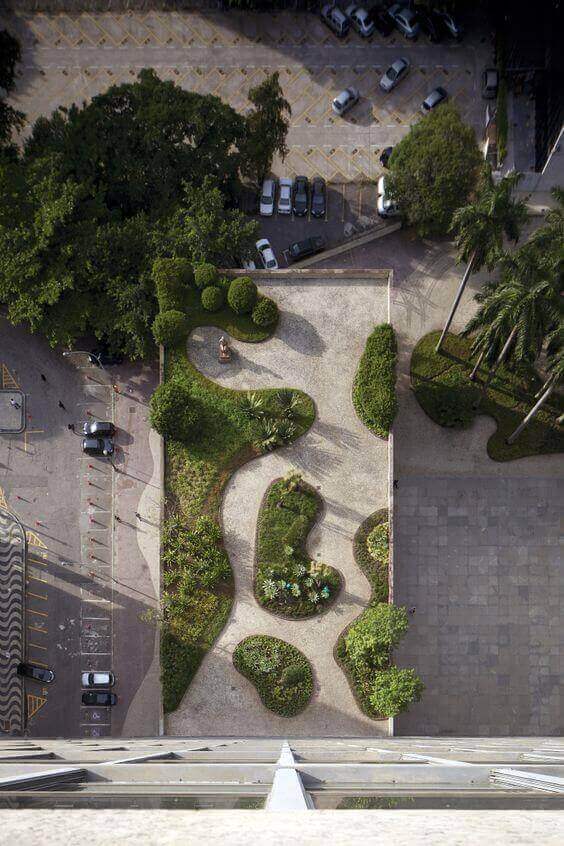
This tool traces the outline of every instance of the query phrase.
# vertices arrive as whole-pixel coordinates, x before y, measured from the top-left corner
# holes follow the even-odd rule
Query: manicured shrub
[[[188,317],[182,312],[174,310],[168,310],[157,314],[152,326],[153,335],[157,344],[161,344],[166,347],[174,347],[178,346],[186,341],[188,332]]]
[[[194,271],[194,281],[196,286],[200,291],[210,286],[216,286],[219,280],[219,275],[217,269],[213,264],[207,263],[202,263],[195,266]]]
[[[155,286],[160,311],[164,312],[172,310],[184,310],[186,290],[193,282],[194,276],[190,263],[185,258],[158,258],[152,265],[152,276]]]
[[[393,666],[388,669],[378,672],[375,677],[373,689],[370,699],[375,711],[385,717],[394,717],[407,710],[411,703],[420,699],[425,687],[422,681],[411,668],[400,668]]]
[[[214,286],[209,286],[202,291],[201,300],[202,307],[207,311],[211,312],[215,312],[221,309],[225,301],[225,295],[221,288]]]
[[[397,411],[397,404],[395,392],[397,348],[394,330],[390,324],[383,324],[376,327],[369,337],[356,374],[353,387],[353,402],[356,412],[364,424],[378,436],[387,438]]]
[[[348,658],[354,665],[359,666],[368,664],[373,668],[384,668],[389,660],[391,649],[398,644],[408,627],[406,608],[384,603],[380,603],[375,606],[371,606],[351,625],[345,638],[345,645]]]
[[[199,407],[186,386],[181,382],[171,379],[160,385],[154,392],[150,402],[150,420],[152,427],[164,437],[186,442],[192,441],[199,433],[201,429],[201,415]]]
[[[228,303],[235,313],[240,315],[251,313],[257,299],[257,287],[250,277],[242,277],[233,280],[229,286],[228,295]]]
[[[387,565],[389,558],[389,527],[387,522],[380,523],[373,528],[368,535],[366,542],[369,553],[376,562]]]
[[[266,327],[274,325],[277,321],[279,316],[278,306],[274,301],[266,297],[262,297],[255,305],[252,311],[252,319],[255,324],[262,327]]]
[[[234,667],[247,678],[255,687],[264,705],[273,712],[283,716],[290,717],[299,713],[307,706],[313,692],[313,679],[311,666],[308,660],[297,648],[275,637],[256,635],[247,638],[236,646],[233,655]]]

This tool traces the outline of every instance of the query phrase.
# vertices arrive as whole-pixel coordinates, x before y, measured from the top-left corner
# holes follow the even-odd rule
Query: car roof
[[[270,178],[268,178],[263,181],[263,191],[269,188],[274,185],[274,180]]]
[[[401,69],[408,64],[407,60],[404,58],[399,58],[393,62],[391,66],[396,71]]]
[[[287,186],[291,187],[293,183],[293,179],[289,177],[281,177],[280,176],[279,181],[280,186]]]

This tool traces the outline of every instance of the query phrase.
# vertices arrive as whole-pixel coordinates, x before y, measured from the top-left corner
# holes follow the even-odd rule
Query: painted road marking
[[[38,660],[39,659],[34,658],[33,661],[34,665],[37,665],[46,669],[48,668],[48,665]]]
[[[26,626],[29,630],[38,632],[43,634],[47,634],[49,630],[30,625]]]
[[[30,575],[26,578],[29,580],[32,580],[47,584],[51,584],[48,580],[40,578],[40,577]]]
[[[45,697],[41,697],[30,694],[27,694],[28,712],[28,719],[35,715],[43,706],[47,700]]]
[[[48,617],[48,613],[46,612],[38,611],[30,608],[26,608],[26,613],[30,613],[38,615],[44,617]]]
[[[47,549],[47,546],[35,532],[31,530],[26,530],[26,541],[29,546],[34,546],[40,548]]]
[[[29,647],[37,648],[44,651],[47,651],[47,648],[48,647],[29,642]]]
[[[31,597],[37,598],[43,600],[47,600],[47,595],[41,595],[34,593],[30,591],[26,591],[26,596]]]
[[[27,436],[33,434],[39,433],[43,433],[45,431],[42,429],[37,429],[33,430],[29,429],[30,430],[26,429],[23,434],[24,434],[24,450],[27,454],[28,450]]]
[[[5,390],[14,389],[21,390],[19,385],[10,371],[6,366],[7,365],[2,364],[2,388]]]

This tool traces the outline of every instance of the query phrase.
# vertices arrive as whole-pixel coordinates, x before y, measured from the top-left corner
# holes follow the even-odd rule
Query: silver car
[[[370,18],[367,10],[359,6],[355,3],[351,3],[345,10],[345,14],[350,20],[354,29],[363,37],[369,37],[375,32],[375,24]]]
[[[396,60],[387,70],[381,79],[379,85],[383,91],[388,92],[394,88],[407,74],[410,67],[410,63],[408,59],[403,57]]]
[[[421,105],[421,111],[426,114],[435,108],[441,103],[445,101],[448,97],[448,95],[445,89],[439,86],[430,93],[425,99]]]
[[[388,13],[394,22],[398,30],[407,38],[411,40],[417,38],[420,28],[417,19],[416,13],[412,8],[404,7],[401,3],[397,3],[388,8]]]
[[[292,210],[292,199],[293,179],[286,177],[280,177],[279,180],[278,214],[290,214]]]
[[[82,687],[89,688],[110,687],[114,685],[116,679],[112,671],[96,671],[94,672],[85,672],[81,674]]]
[[[332,108],[334,113],[341,116],[356,104],[360,97],[359,91],[355,87],[351,86],[342,91],[332,102]]]

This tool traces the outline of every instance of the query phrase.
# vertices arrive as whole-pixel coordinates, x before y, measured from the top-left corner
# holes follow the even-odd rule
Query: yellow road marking
[[[36,594],[30,591],[26,592],[26,596],[28,596],[36,598],[43,600],[47,600],[47,595],[42,595]]]
[[[39,649],[43,651],[47,651],[47,647],[33,643],[29,642],[29,647],[35,648]]]
[[[26,429],[23,434],[24,436],[24,450],[27,454],[28,450],[28,447],[27,436],[31,434],[39,433],[43,433],[45,431],[41,429],[30,430]]]
[[[2,364],[2,386],[4,390],[13,389],[21,390],[20,389],[19,385],[10,371],[6,366],[7,365]]]
[[[49,584],[48,580],[40,578],[40,577],[30,575],[26,578],[29,580],[32,580],[47,584]]]
[[[29,608],[27,608],[25,612],[30,613],[45,617],[48,617],[48,613],[46,612],[39,611]]]
[[[29,625],[26,627],[30,630],[38,632],[44,634],[48,634],[47,629],[40,628],[36,626]]]
[[[28,530],[26,533],[26,541],[29,546],[34,546],[40,548],[47,549],[47,546],[41,539],[34,531]]]
[[[0,507],[9,510],[9,509],[3,489],[0,486]]]
[[[40,661],[34,657],[33,660],[34,665],[37,665],[44,668],[48,668],[48,665]]]
[[[47,700],[45,697],[39,697],[31,694],[27,694],[27,703],[28,719],[35,715],[43,706]]]

